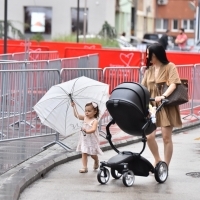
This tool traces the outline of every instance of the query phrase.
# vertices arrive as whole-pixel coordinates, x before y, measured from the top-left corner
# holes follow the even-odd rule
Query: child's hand
[[[73,108],[75,105],[75,104],[72,100],[71,105]]]
[[[86,134],[86,129],[82,128],[81,127],[81,131],[85,132]]]

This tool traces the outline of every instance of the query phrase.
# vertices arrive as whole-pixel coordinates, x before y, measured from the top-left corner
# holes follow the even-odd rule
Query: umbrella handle
[[[72,96],[70,92],[69,97],[71,101],[72,103],[73,101]]]

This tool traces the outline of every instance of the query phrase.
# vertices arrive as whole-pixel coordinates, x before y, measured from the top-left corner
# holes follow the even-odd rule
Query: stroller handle
[[[161,101],[161,105],[157,108],[156,112],[160,111],[163,106],[170,100],[167,99],[162,99]],[[155,101],[155,98],[150,98],[149,101]]]
[[[162,99],[161,102],[161,103],[165,103],[164,104],[168,102],[170,100],[166,99]],[[155,101],[155,98],[150,98],[149,101]]]

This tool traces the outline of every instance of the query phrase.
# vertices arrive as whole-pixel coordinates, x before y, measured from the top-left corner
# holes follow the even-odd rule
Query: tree
[[[106,20],[102,27],[101,32],[100,30],[99,35],[105,38],[113,39],[117,37],[116,29],[110,25]]]
[[[7,30],[8,38],[15,39],[24,39],[25,37],[23,33],[18,29],[14,27],[10,21],[8,21],[7,24]],[[0,38],[3,38],[4,36],[4,21],[2,20],[0,20]]]

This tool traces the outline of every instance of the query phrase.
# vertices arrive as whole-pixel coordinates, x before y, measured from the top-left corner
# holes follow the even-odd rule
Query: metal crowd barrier
[[[25,52],[19,52],[11,54],[0,54],[0,60],[11,60],[22,61],[26,61],[31,60],[29,61],[42,60],[50,60],[59,58],[59,56],[58,51],[39,51],[35,50],[37,51]]]
[[[88,61],[88,56],[80,56],[79,59],[78,64],[78,68],[88,68],[88,64],[89,66]]]
[[[192,116],[198,119],[200,119],[200,117],[196,115],[198,114],[199,116],[200,112],[200,89],[199,85],[200,79],[200,64],[195,64],[192,71],[191,76],[189,79],[189,80],[191,83],[191,94],[190,92],[191,97],[189,103],[190,101],[190,105],[188,107],[190,106],[190,113],[183,118],[186,118]],[[184,104],[182,105],[184,106],[188,104],[188,103]]]
[[[48,63],[48,69],[56,69],[61,70],[61,64],[62,60],[58,58],[58,59],[49,60],[47,61]]]
[[[99,54],[92,54],[88,55],[88,68],[98,68],[99,66]]]
[[[6,60],[4,61],[8,60],[12,60],[12,54],[0,54],[0,60]]]
[[[57,60],[50,60],[49,63],[53,63],[55,64],[55,68],[59,69],[66,68],[98,68],[99,64],[99,55],[97,54],[93,54],[89,55],[79,57],[67,58],[65,58],[61,59],[61,63]],[[59,65],[61,64],[61,66]],[[80,75],[81,77],[81,74]]]
[[[71,59],[63,59],[61,62],[57,60],[53,60],[53,63],[57,61],[66,66],[60,70],[56,69],[51,69],[54,65],[49,65],[50,61],[34,61],[24,62],[4,63],[0,63],[1,71],[1,75],[0,79],[1,83],[1,120],[6,118],[10,119],[12,116],[13,121],[9,120],[9,125],[13,127],[19,126],[21,122],[30,126],[30,130],[35,127],[34,123],[27,122],[29,121],[24,117],[32,112],[32,106],[36,104],[37,102],[51,86],[63,82],[82,76],[85,76],[106,83],[110,85],[110,92],[119,84],[123,82],[138,82],[141,80],[140,67],[108,67],[103,69],[99,68],[77,68],[79,58],[73,58]],[[193,112],[200,107],[200,90],[198,86],[200,78],[200,64],[194,65],[181,65],[177,66],[181,78],[186,78],[189,82],[189,102],[180,106],[181,111],[190,111],[189,115],[193,115],[199,119]],[[106,125],[110,120],[110,116],[108,112],[106,112],[100,121],[99,125],[101,131],[101,127]],[[7,71],[12,72],[18,71],[17,72],[21,73],[19,80],[10,76],[3,74]],[[41,67],[47,69],[41,69],[41,71],[45,71],[48,75],[39,76],[34,71],[39,71],[35,68]],[[26,73],[24,69],[30,69],[27,71],[31,71],[32,75],[31,77]],[[59,78],[54,75],[55,71],[60,73]],[[1,131],[6,135],[5,130]],[[31,84],[29,84],[28,80],[31,80]],[[18,116],[18,121],[16,121],[16,116]],[[69,68],[72,64],[73,67]],[[56,64],[54,68],[57,68]]]
[[[80,57],[74,57],[72,58],[67,58],[61,59],[61,68],[78,68],[79,58]]]
[[[37,51],[35,52],[20,52],[12,54],[4,54],[0,55],[0,60],[4,58],[5,59],[1,62],[5,62],[9,61],[5,58],[10,58],[9,62],[19,62],[19,66],[20,65],[20,61],[23,62],[28,62],[32,63],[36,61],[41,61],[41,63],[37,63],[37,65],[32,68],[51,69],[56,69],[60,70],[63,68],[98,68],[99,60],[99,55],[97,54],[85,55],[85,56],[69,58],[64,58],[62,59],[58,58],[58,54],[57,51]],[[43,63],[46,62],[46,64],[45,65],[41,65],[43,61]],[[10,63],[10,67],[12,66]]]
[[[58,51],[31,51],[33,52],[29,52],[29,60],[50,60],[59,58],[59,56]]]
[[[139,82],[140,70],[140,68],[138,67],[107,67],[103,69],[103,70],[104,83],[109,84],[109,90],[110,92],[118,85],[123,82]]]
[[[193,94],[192,102],[193,108],[193,112],[196,112],[196,109],[199,116],[200,114],[200,89],[199,85],[200,81],[200,64],[195,64],[194,68],[194,72],[193,85],[194,85]],[[200,117],[196,117],[199,119],[200,119]]]
[[[102,82],[103,82],[103,70],[100,68],[65,68],[61,69],[61,81],[64,82],[77,78],[81,76],[85,76],[92,79]]]
[[[180,107],[180,111],[188,111],[192,109],[192,100],[193,86],[193,82],[192,78],[194,74],[194,65],[177,65],[177,69],[180,77],[182,79],[187,79],[188,81],[188,91],[189,101],[186,103],[179,106]]]
[[[7,62],[0,62],[0,70],[10,70],[14,69],[12,70],[23,69],[48,69],[48,62],[46,61],[11,61]]]
[[[47,91],[52,86],[60,83],[60,73],[58,70],[48,69],[32,69],[30,70],[0,70],[0,86],[1,84],[0,93],[1,96],[0,101],[1,108],[0,113],[0,142],[3,141],[13,140],[25,138],[30,137],[35,137],[44,136],[55,133],[52,129],[42,125],[37,117],[36,113],[33,111],[33,107]]]
[[[16,52],[18,53],[13,53],[12,56],[12,60],[20,61],[24,61],[28,60],[29,57],[28,52]]]

